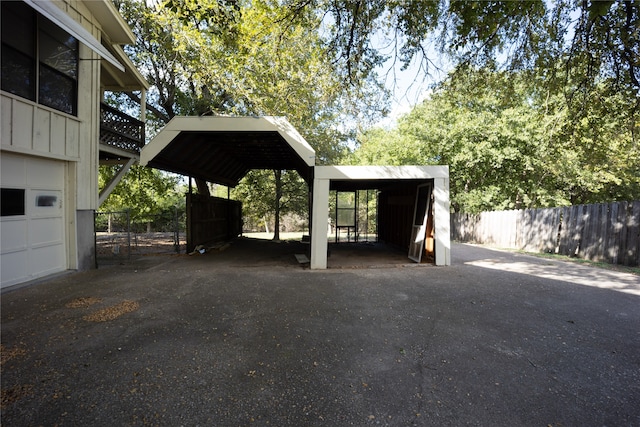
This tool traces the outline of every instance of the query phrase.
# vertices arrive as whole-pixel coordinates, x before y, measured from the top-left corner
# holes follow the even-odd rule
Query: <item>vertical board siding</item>
[[[23,153],[31,153],[45,157],[53,155],[57,158],[67,158],[71,160],[79,160],[80,130],[81,123],[79,119],[29,101],[8,95],[3,93],[1,97],[1,143],[4,149],[10,150],[14,148]]]
[[[538,252],[554,253],[597,261],[634,266],[640,266],[640,201],[570,206],[566,207],[503,211],[484,212],[477,214],[455,213],[451,214],[451,237],[456,241],[489,245],[504,248]]]

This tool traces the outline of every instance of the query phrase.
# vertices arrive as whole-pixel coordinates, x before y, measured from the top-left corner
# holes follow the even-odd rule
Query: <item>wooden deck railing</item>
[[[138,154],[145,143],[145,127],[143,122],[132,117],[106,104],[101,103],[100,108],[101,115],[100,132],[100,143],[105,144],[127,151]]]

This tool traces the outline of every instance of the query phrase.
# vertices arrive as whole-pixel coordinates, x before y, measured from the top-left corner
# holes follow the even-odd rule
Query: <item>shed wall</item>
[[[408,249],[411,235],[411,227],[413,219],[413,213],[415,205],[415,199],[417,184],[399,184],[398,186],[381,191],[379,195],[378,208],[378,234],[379,240],[403,250]]]
[[[241,234],[242,230],[242,204],[238,201],[214,197],[204,196],[197,194],[187,194],[187,252],[192,252],[196,246],[229,240]]]

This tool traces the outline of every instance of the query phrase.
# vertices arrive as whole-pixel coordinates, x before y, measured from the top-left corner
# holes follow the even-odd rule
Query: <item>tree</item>
[[[274,222],[274,240],[279,240],[279,224],[280,218],[288,213],[293,213],[304,215],[308,209],[308,189],[296,171],[277,171],[255,170],[250,172],[232,192],[233,197],[245,201],[244,214],[252,223],[269,222],[272,218]],[[275,194],[277,197],[265,198],[263,194]]]
[[[634,0],[618,1],[560,0],[553,2],[529,1],[507,1],[457,2],[445,0],[397,0],[382,2],[359,0],[340,2],[328,0],[285,0],[281,19],[287,22],[295,22],[310,9],[323,16],[327,43],[333,49],[336,59],[344,63],[347,75],[352,81],[374,69],[386,59],[381,46],[392,45],[392,54],[406,66],[416,57],[425,61],[425,69],[429,71],[430,55],[443,53],[451,56],[457,65],[485,66],[501,56],[510,69],[530,69],[536,65],[540,70],[555,66],[556,58],[562,58],[563,68],[571,72],[580,68],[592,82],[607,77],[614,77],[622,84],[639,89],[639,61],[638,29],[640,25],[640,6]]]
[[[119,211],[123,209],[128,209],[133,220],[139,222],[148,222],[165,210],[174,208],[178,206],[184,206],[184,199],[183,194],[178,187],[179,179],[176,175],[170,175],[154,169],[133,165],[130,170],[118,184],[102,205],[102,209],[108,211]],[[102,187],[118,172],[118,166],[102,166],[99,171],[99,182]]]
[[[348,103],[356,100],[362,104],[369,99],[354,97],[339,78],[327,52],[323,47],[315,29],[320,23],[319,17],[310,15],[306,17],[303,25],[280,27],[276,21],[278,9],[269,2],[259,1],[253,3],[251,8],[244,10],[238,41],[240,47],[235,68],[242,71],[243,84],[253,89],[245,104],[246,112],[258,115],[283,115],[303,134],[316,151],[317,159],[322,163],[333,163],[346,153],[349,134],[340,130],[341,124],[348,120],[355,107],[345,108]],[[265,194],[275,195],[274,199],[260,205],[269,207],[275,218],[274,240],[279,240],[279,214],[294,210],[301,214],[306,211],[307,204],[299,201],[307,200],[305,183],[294,174],[276,170],[266,178],[265,173],[253,172],[244,183],[251,186],[239,192],[247,202],[249,192],[258,190],[255,177],[270,181],[272,191],[259,193],[263,198]],[[364,109],[376,113],[378,109]]]
[[[381,2],[362,0],[339,2],[328,0],[285,0],[282,21],[295,22],[301,13],[310,9],[323,16],[323,28],[327,44],[344,71],[345,78],[354,83],[379,67],[390,58],[406,67],[415,59],[421,63],[420,72],[428,75],[436,67],[440,56],[448,57],[455,68],[492,66],[500,59],[498,69],[529,72],[539,86],[554,94],[563,93],[561,100],[571,112],[569,116],[577,128],[583,120],[590,120],[588,108],[594,97],[611,97],[615,99],[621,91],[628,97],[622,105],[629,120],[628,131],[636,142],[640,104],[640,3],[636,1],[558,0],[553,2],[531,1],[501,1],[397,0]]]
[[[354,135],[354,125],[377,119],[386,106],[375,97],[379,88],[373,74],[354,87],[343,82],[317,31],[322,19],[310,11],[300,14],[297,24],[285,24],[278,20],[280,9],[277,1],[209,1],[171,0],[151,6],[138,2],[122,2],[121,9],[136,33],[139,42],[131,51],[134,60],[153,86],[148,100],[154,106],[148,110],[156,120],[164,123],[177,114],[190,115],[216,114],[271,115],[285,115],[315,149],[320,163],[333,162],[347,152],[347,140]],[[274,189],[282,189],[286,174],[275,170],[268,179],[275,179]],[[276,191],[259,193],[264,199],[283,193]],[[262,203],[278,211],[282,210],[277,200],[273,203]],[[206,192],[207,186],[198,182],[199,191]],[[303,180],[297,180],[297,185],[304,189]],[[246,186],[256,181],[249,177]],[[246,190],[236,193],[247,195]]]
[[[571,116],[572,111],[563,99],[563,92],[550,94],[533,79],[530,73],[497,70],[493,68],[460,67],[451,73],[447,80],[435,87],[431,97],[401,119],[396,129],[389,130],[375,129],[364,134],[353,161],[366,163],[415,164],[450,164],[452,205],[455,211],[476,212],[484,210],[541,207],[640,198],[640,156],[628,128],[631,123],[625,95],[597,97],[588,107],[588,116],[576,123]]]

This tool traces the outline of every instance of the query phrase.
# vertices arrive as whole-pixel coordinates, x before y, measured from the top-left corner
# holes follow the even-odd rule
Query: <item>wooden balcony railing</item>
[[[100,108],[101,115],[100,132],[100,143],[105,144],[127,151],[138,154],[145,143],[145,127],[143,122],[132,117],[106,104],[101,103]]]

